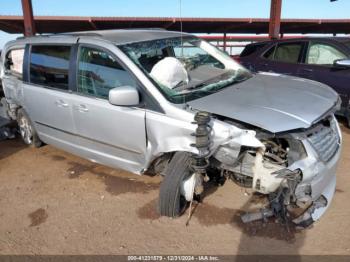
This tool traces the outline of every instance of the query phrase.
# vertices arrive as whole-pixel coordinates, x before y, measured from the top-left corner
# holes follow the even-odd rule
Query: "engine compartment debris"
[[[207,170],[213,169],[217,172],[209,173],[211,180],[218,181],[223,177],[225,182],[228,178],[243,188],[249,188],[253,191],[266,197],[268,201],[255,212],[242,213],[241,219],[244,224],[259,220],[265,221],[273,217],[279,222],[287,226],[291,223],[304,228],[309,227],[315,220],[314,214],[317,209],[327,208],[328,203],[327,197],[322,194],[316,198],[312,195],[313,177],[308,181],[304,182],[308,172],[303,173],[304,165],[308,158],[307,150],[309,149],[307,143],[316,144],[316,146],[310,145],[315,150],[326,150],[316,143],[322,143],[321,136],[330,141],[339,140],[339,132],[334,124],[335,119],[329,118],[321,122],[308,131],[289,134],[273,135],[262,132],[257,132],[256,137],[260,139],[262,146],[254,147],[227,142],[218,147],[215,152],[208,152],[208,132],[212,130],[206,127],[209,116],[200,111],[196,116],[206,116],[205,121],[194,122],[198,125],[195,136],[199,154],[193,156],[196,164],[192,166],[195,171],[203,176],[202,181],[207,182],[203,177],[209,177]],[[329,160],[329,155],[333,156],[336,150],[331,148],[325,153]],[[332,182],[328,187],[332,189]],[[313,142],[316,140],[321,142]]]

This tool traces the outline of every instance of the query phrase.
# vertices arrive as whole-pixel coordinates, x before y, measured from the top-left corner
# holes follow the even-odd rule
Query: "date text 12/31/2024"
[[[215,256],[204,255],[200,256],[173,256],[169,255],[167,256],[163,256],[159,255],[161,256],[128,256],[128,261],[218,261],[220,260],[219,257]]]

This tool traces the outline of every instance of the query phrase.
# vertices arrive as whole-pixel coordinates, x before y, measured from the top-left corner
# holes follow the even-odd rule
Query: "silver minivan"
[[[263,212],[241,217],[246,222],[265,216],[290,217],[295,224],[306,227],[318,219],[330,204],[335,190],[336,178],[335,173],[341,150],[341,132],[333,113],[341,106],[339,96],[330,88],[320,83],[299,78],[269,73],[251,73],[217,48],[193,35],[162,30],[107,30],[21,38],[6,44],[1,55],[2,66],[1,77],[5,96],[2,100],[7,110],[7,117],[18,122],[19,130],[24,142],[29,145],[39,147],[44,143],[52,145],[95,162],[139,174],[159,174],[164,176],[159,195],[159,211],[161,215],[173,217],[181,215],[192,201],[199,200],[208,181],[223,181],[229,179],[241,186],[268,197],[269,203]],[[299,209],[297,217],[291,215],[295,209]]]

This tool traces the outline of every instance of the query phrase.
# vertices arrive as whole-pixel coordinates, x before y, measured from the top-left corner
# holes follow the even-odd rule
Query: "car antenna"
[[[182,0],[179,0],[179,12],[180,26],[180,30],[181,34],[180,37],[181,53],[181,58],[183,58],[183,55],[184,51],[183,53],[184,48],[183,43],[183,31],[182,14]],[[184,95],[183,103],[187,104],[186,103],[186,100]]]
[[[181,40],[181,57],[183,57],[183,31],[182,16],[182,0],[179,0],[179,14],[180,24]]]

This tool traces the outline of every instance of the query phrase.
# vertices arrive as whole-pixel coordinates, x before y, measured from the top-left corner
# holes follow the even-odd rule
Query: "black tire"
[[[187,207],[188,203],[185,198],[181,195],[180,191],[180,187],[182,182],[186,177],[190,175],[190,153],[184,152],[177,152],[173,157],[166,168],[164,172],[163,172],[165,176],[160,187],[159,198],[159,210],[160,215],[164,216],[173,217],[177,217],[184,213]]]
[[[42,146],[42,142],[39,138],[35,129],[28,115],[23,109],[19,109],[17,113],[17,121],[21,137],[24,143],[29,146],[38,148],[38,147]]]

